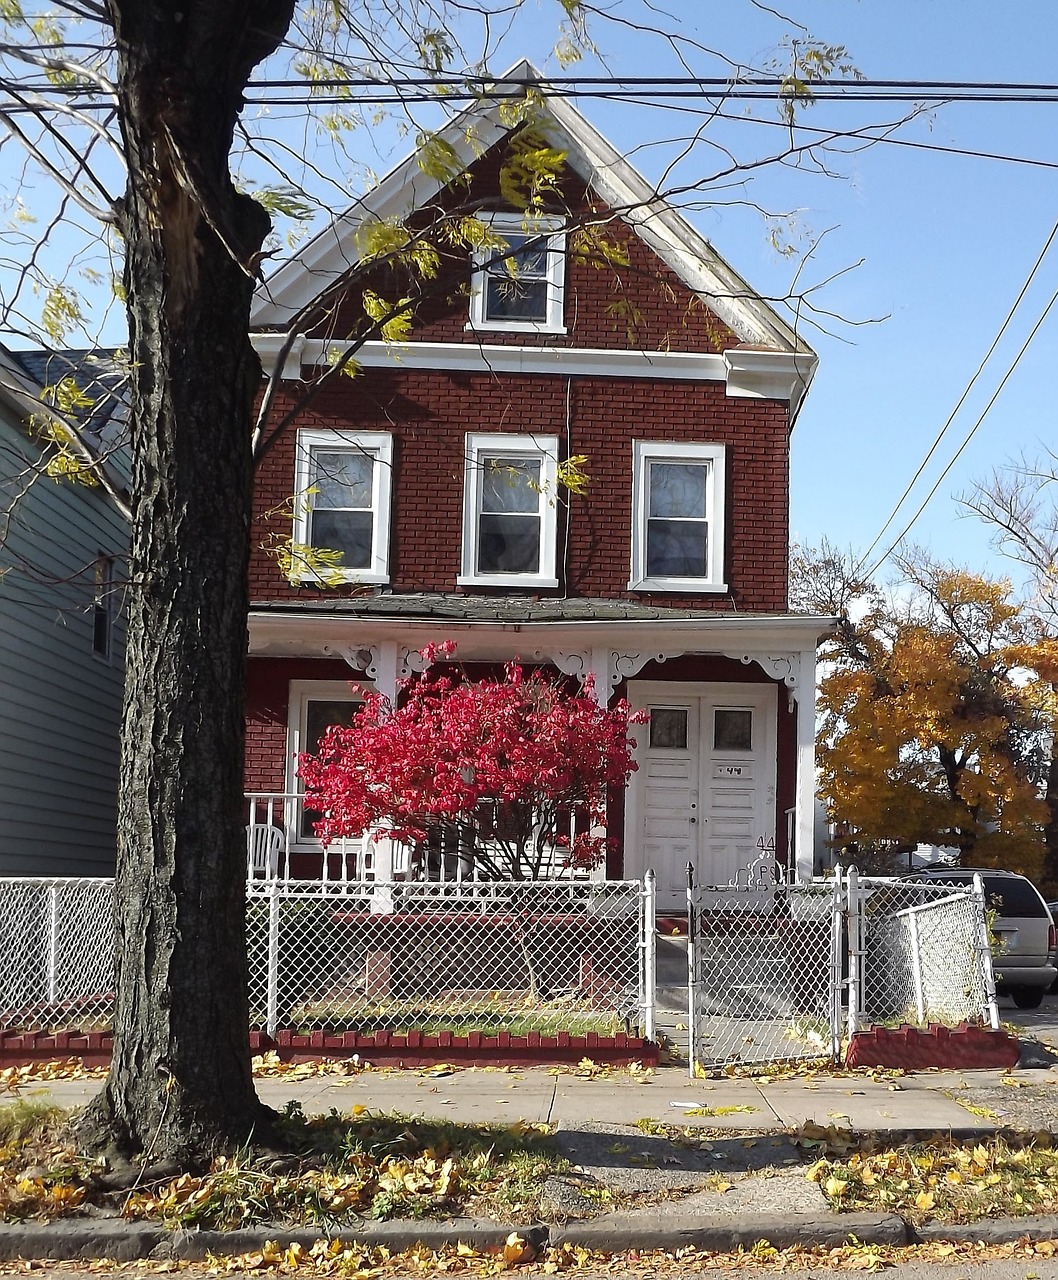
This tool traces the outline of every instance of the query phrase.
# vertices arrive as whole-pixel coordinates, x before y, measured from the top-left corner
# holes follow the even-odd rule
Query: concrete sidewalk
[[[792,1139],[805,1123],[893,1135],[900,1142],[940,1131],[970,1136],[1006,1127],[1058,1130],[1058,1068],[1012,1071],[928,1072],[891,1078],[861,1074],[807,1073],[772,1079],[730,1078],[691,1080],[684,1069],[669,1067],[646,1074],[618,1069],[586,1077],[555,1069],[365,1070],[354,1076],[266,1077],[256,1081],[261,1098],[277,1109],[296,1101],[307,1115],[360,1108],[471,1123],[529,1121],[556,1125],[555,1144],[574,1166],[574,1174],[549,1179],[542,1191],[554,1222],[364,1222],[332,1231],[339,1238],[400,1249],[421,1241],[435,1248],[463,1241],[481,1249],[498,1248],[513,1230],[538,1250],[562,1243],[613,1252],[636,1248],[733,1250],[765,1239],[776,1245],[836,1245],[854,1237],[863,1244],[894,1245],[929,1238],[999,1242],[1022,1238],[1058,1238],[1058,1219],[1036,1217],[915,1229],[894,1213],[834,1214],[816,1184],[805,1179],[805,1154]],[[48,1224],[0,1224],[0,1258],[191,1258],[256,1251],[270,1240],[308,1245],[329,1233],[274,1225],[231,1233],[168,1231],[150,1223],[72,1219]],[[86,1102],[102,1085],[97,1079],[26,1082],[8,1095],[74,1107]],[[643,1120],[710,1130],[700,1144],[675,1143]],[[628,1207],[599,1216],[602,1188]]]
[[[1055,1123],[1058,1127],[1058,1070],[930,1072],[874,1079],[866,1075],[818,1073],[766,1080],[749,1078],[691,1079],[683,1068],[663,1067],[650,1074],[615,1069],[586,1079],[561,1069],[365,1070],[354,1076],[264,1077],[256,1081],[261,1100],[278,1109],[295,1100],[306,1114],[349,1111],[354,1106],[471,1123],[527,1121],[552,1123],[562,1130],[586,1121],[625,1127],[643,1118],[730,1131],[784,1131],[811,1122],[865,1131],[975,1130],[986,1133],[1018,1120],[975,1102],[975,1098],[1000,1096],[1012,1106],[1020,1101],[1019,1090],[1000,1083],[1004,1079],[1055,1092]],[[21,1085],[13,1096],[51,1101],[68,1108],[82,1105],[100,1089],[99,1079],[35,1081]]]

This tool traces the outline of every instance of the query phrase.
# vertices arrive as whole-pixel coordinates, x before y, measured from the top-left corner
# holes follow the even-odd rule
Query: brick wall
[[[587,496],[562,501],[559,517],[561,573],[557,595],[635,599],[652,604],[770,612],[786,608],[788,521],[788,413],[779,402],[726,398],[722,383],[429,372],[398,368],[365,370],[356,379],[342,378],[315,398],[296,425],[393,431],[396,445],[389,588],[397,592],[454,591],[460,567],[464,442],[466,431],[558,434],[563,454],[586,454],[591,484]],[[632,444],[633,440],[721,443],[728,446],[726,556],[727,596],[630,593]],[[719,352],[740,341],[626,225],[613,218],[598,233],[625,246],[629,263],[612,268],[569,254],[566,265],[566,334],[485,333],[483,342],[572,347]],[[450,254],[434,283],[404,280],[392,269],[370,283],[384,297],[421,296],[412,340],[458,343],[476,342],[467,332],[469,264],[465,253]],[[253,599],[314,597],[319,589],[291,587],[259,547],[271,530],[289,534],[289,519],[264,516],[290,498],[294,488],[294,428],[274,445],[259,469],[251,590]],[[458,185],[441,195],[439,204],[476,211],[502,207],[494,197],[501,154],[497,147],[472,166],[470,188]],[[577,176],[569,173],[550,203],[557,212],[608,214]],[[361,300],[351,296],[318,330],[335,339],[364,328]],[[290,385],[276,410],[289,406]]]
[[[565,335],[485,332],[481,339],[491,344],[565,346],[703,352],[718,352],[737,344],[739,339],[640,238],[587,191],[579,177],[570,174],[546,207],[564,219],[585,217],[597,221],[593,234],[622,250],[628,261],[615,266],[601,261],[600,252],[568,253],[565,266]],[[384,298],[417,297],[414,339],[433,342],[465,342],[471,265],[466,254],[454,250],[442,257],[442,268],[434,280],[402,279],[392,268],[365,283]],[[497,189],[497,157],[494,151],[473,166],[471,189],[455,188],[436,202],[452,210],[461,204],[469,212],[503,211],[504,205],[491,194]],[[365,322],[361,297],[354,291],[333,315],[328,314],[316,333],[331,338],[360,331]],[[577,237],[573,232],[569,246],[576,251]]]
[[[353,380],[343,378],[319,394],[299,420],[301,426],[393,431],[395,445],[390,570],[393,591],[457,591],[455,579],[460,570],[465,433],[469,430],[559,435],[563,454],[585,454],[591,481],[587,495],[559,499],[560,560],[565,564],[556,595],[634,599],[652,604],[770,612],[786,608],[788,524],[788,442],[786,406],[772,401],[726,398],[722,384],[545,376],[532,377],[372,368]],[[729,596],[630,592],[632,440],[636,438],[657,441],[722,443],[728,446],[726,566]],[[317,596],[319,588],[290,586],[261,546],[270,530],[289,533],[289,521],[278,515],[266,517],[294,492],[294,432],[291,428],[272,448],[259,466],[250,595],[256,600]]]

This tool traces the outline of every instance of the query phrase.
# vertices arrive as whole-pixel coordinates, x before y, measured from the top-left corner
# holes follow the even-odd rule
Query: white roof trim
[[[442,635],[458,641],[460,656],[468,659],[475,655],[525,654],[541,645],[557,650],[588,644],[605,647],[667,650],[704,654],[742,650],[748,655],[764,654],[772,650],[814,652],[818,643],[832,633],[838,619],[826,616],[756,615],[702,619],[630,619],[626,620],[511,622],[448,619],[356,617],[330,613],[287,614],[251,608],[249,619],[249,654],[259,656],[296,656],[317,657],[340,652],[342,647],[354,647],[392,639],[416,649]]]
[[[519,375],[550,375],[665,380],[725,382],[728,397],[776,399],[790,403],[794,413],[817,365],[816,356],[786,352],[732,349],[720,354],[709,353],[464,343],[410,342],[396,345],[373,340],[355,350],[355,362],[368,369],[381,367]],[[303,367],[326,364],[330,352],[344,353],[354,344],[311,339],[299,335],[291,345],[279,377],[288,380],[301,380]],[[266,368],[272,369],[286,340],[285,334],[251,334],[251,342]]]
[[[809,356],[812,350],[781,315],[756,295],[747,283],[679,213],[658,196],[657,192],[597,130],[565,100],[551,95],[545,100],[543,128],[553,143],[568,151],[568,163],[632,226],[640,237],[690,288],[701,295],[743,342],[761,344]],[[355,229],[366,220],[405,215],[437,194],[445,184],[422,173],[413,153],[278,269],[256,291],[251,317],[251,328],[283,329],[328,286],[357,263]],[[488,103],[476,104],[457,115],[439,133],[467,166],[510,131],[499,121],[499,98],[523,93],[522,82],[541,79],[535,68],[523,59],[496,82]]]

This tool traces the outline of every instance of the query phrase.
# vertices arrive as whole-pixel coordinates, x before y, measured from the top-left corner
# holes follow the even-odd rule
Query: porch
[[[658,732],[635,732],[637,768],[624,795],[610,795],[608,878],[641,878],[649,866],[657,870],[665,909],[679,909],[687,862],[703,877],[724,880],[764,851],[771,851],[787,873],[801,880],[813,876],[815,645],[828,620],[790,615],[732,615],[710,610],[662,609],[622,601],[493,599],[381,595],[317,602],[297,601],[253,606],[250,619],[246,787],[265,803],[251,822],[268,826],[267,797],[276,805],[297,790],[296,759],[314,750],[325,725],[346,722],[369,690],[395,703],[404,682],[427,669],[431,661],[455,662],[474,679],[509,661],[547,668],[588,685],[603,706],[618,697],[657,718]],[[310,850],[300,817],[282,815],[282,848],[272,847],[282,878],[397,879],[418,875],[408,850],[351,841],[326,864],[318,849]],[[457,879],[474,875],[450,850],[422,878]],[[435,657],[440,642],[448,642],[445,659]]]
[[[306,804],[300,791],[269,792],[246,792],[247,888],[250,896],[267,891],[274,884],[295,886],[311,880],[327,891],[339,891],[351,885],[378,885],[378,893],[371,895],[383,910],[391,895],[385,885],[419,883],[450,884],[498,882],[494,867],[452,837],[415,843],[363,834],[354,838],[335,840],[325,849],[313,830],[314,812]],[[605,866],[586,867],[570,862],[569,850],[585,823],[574,805],[565,811],[557,842],[549,842],[535,850],[531,866],[522,869],[530,880],[605,881]]]

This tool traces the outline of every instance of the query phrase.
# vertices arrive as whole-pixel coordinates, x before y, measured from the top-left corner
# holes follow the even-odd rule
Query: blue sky
[[[820,370],[793,434],[793,535],[812,543],[822,538],[863,551],[873,541],[972,377],[1058,219],[1058,168],[1038,168],[881,144],[838,162],[836,179],[773,170],[753,190],[769,208],[796,207],[799,224],[826,235],[806,274],[816,281],[863,259],[863,263],[828,286],[817,300],[846,320],[880,322],[835,326],[836,336],[807,333],[820,356]],[[1045,3],[986,4],[975,0],[800,1],[780,6],[819,39],[846,45],[855,64],[870,79],[1058,82],[1058,6]],[[1035,336],[1004,389],[909,535],[939,558],[1002,574],[1011,567],[991,553],[987,529],[954,500],[999,465],[1058,443],[1051,378],[1056,365],[1057,306]],[[1054,104],[954,104],[938,108],[899,131],[897,137],[922,143],[1058,161],[1058,103]],[[1003,340],[875,555],[900,533],[976,421],[1058,286],[1058,247],[1050,252]],[[724,256],[761,292],[782,294],[791,268],[769,248],[759,215],[737,208],[697,214],[694,219]],[[701,39],[737,58],[756,63],[788,25],[740,4],[710,5]],[[898,118],[900,106],[819,104],[803,115],[804,122],[826,128]],[[650,75],[638,43],[634,49],[615,49],[610,69]],[[595,103],[583,109],[605,133],[614,123]],[[680,4],[679,15],[700,7]]]
[[[939,107],[897,131],[904,141],[1042,159],[1055,167],[1033,167],[882,144],[834,159],[835,177],[787,167],[764,168],[751,182],[712,183],[689,217],[761,294],[784,297],[795,265],[772,250],[761,209],[790,212],[795,240],[826,232],[800,279],[813,283],[837,277],[812,297],[837,318],[828,334],[804,330],[820,357],[820,370],[793,434],[792,526],[795,537],[867,550],[986,352],[1058,217],[1058,104],[956,104]],[[859,0],[789,0],[777,7],[819,39],[846,46],[857,68],[872,79],[1058,82],[1058,6],[1046,0]],[[1000,396],[910,534],[939,558],[1001,573],[1008,565],[990,552],[988,531],[953,500],[996,467],[1058,441],[1050,373],[1057,363],[1058,306],[1041,327]],[[1014,322],[879,550],[902,530],[973,424],[1058,285],[1057,247],[1047,257]],[[687,35],[747,66],[760,66],[794,24],[747,0],[671,0],[670,7]],[[578,108],[649,177],[656,180],[703,119],[700,113],[582,99]],[[672,178],[695,183],[721,163],[714,140],[746,160],[780,149],[783,136],[772,104],[755,104],[756,122],[715,122],[679,163]],[[672,75],[682,70],[663,40],[599,22],[592,31],[614,75]],[[383,173],[409,149],[409,137],[397,137],[391,122],[349,136],[350,162],[324,190],[335,211],[363,184],[360,163]],[[552,74],[562,70],[549,58],[559,5],[532,0],[512,25],[490,67],[496,72],[524,55]],[[827,130],[894,121],[908,109],[901,104],[819,103],[802,114],[802,123]],[[303,111],[283,125],[281,108],[259,113],[295,153],[312,151]],[[723,61],[687,47],[690,69],[700,75],[726,74]],[[46,182],[20,188],[28,203],[45,208]],[[649,13],[643,0],[623,0],[612,7],[621,16]],[[590,59],[571,71],[599,73]]]

